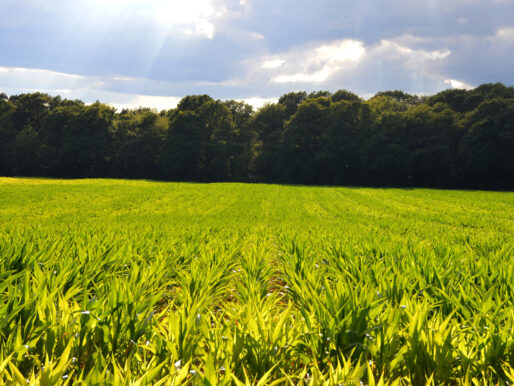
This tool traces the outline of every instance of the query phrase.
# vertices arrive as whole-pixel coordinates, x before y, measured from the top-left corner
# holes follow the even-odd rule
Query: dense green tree
[[[199,165],[201,174],[205,180],[213,181],[228,180],[232,178],[231,172],[232,168],[230,162],[233,158],[235,149],[231,148],[231,144],[235,142],[237,138],[232,117],[232,113],[229,108],[220,101],[210,101],[202,105],[198,110],[198,115],[203,129],[202,138],[202,149],[203,153]]]
[[[318,172],[319,166],[317,161],[317,157],[321,150],[320,145],[320,139],[324,131],[328,126],[326,110],[330,105],[330,99],[323,97],[308,99],[300,104],[297,111],[285,125],[284,139],[283,158],[284,177],[286,182],[308,184],[319,183],[318,176]]]
[[[381,115],[385,113],[392,112],[402,112],[407,110],[410,106],[407,104],[401,102],[391,97],[382,95],[380,96],[375,96],[367,101],[366,102],[370,109],[372,114],[373,120],[379,119]]]
[[[42,171],[45,175],[60,177],[66,176],[63,172],[66,168],[66,163],[68,161],[64,159],[63,147],[70,121],[79,115],[84,106],[82,102],[78,101],[70,102],[66,101],[59,106],[49,111],[49,112],[43,123],[39,133],[41,165]]]
[[[229,144],[229,160],[231,169],[230,173],[233,179],[245,181],[249,179],[249,172],[251,165],[252,158],[255,153],[257,139],[257,135],[250,124],[250,122],[253,112],[252,106],[244,102],[230,100],[223,103],[232,112],[232,119],[234,127],[234,132],[233,139]]]
[[[172,115],[170,119],[170,124],[160,162],[163,177],[167,179],[183,181],[188,180],[200,180],[197,164],[198,160],[201,156],[201,130],[198,119],[195,112],[187,110],[183,111],[177,110]]]
[[[255,112],[247,103],[231,100],[222,102],[205,95],[191,95],[182,99],[176,108],[159,112],[145,108],[117,112],[112,107],[98,102],[91,105],[38,93],[7,96],[0,93],[0,175],[148,178],[199,181],[262,181],[285,183],[488,188],[512,189],[514,172],[514,88],[496,83],[483,85],[471,90],[446,90],[431,96],[422,98],[396,90],[380,92],[366,102],[349,91],[292,92],[282,96],[276,104],[268,104]]]
[[[9,100],[14,108],[10,115],[10,124],[6,131],[10,131],[9,138],[12,141],[6,150],[5,163],[14,175],[37,175],[41,174],[41,150],[39,134],[42,125],[48,115],[51,108],[61,98],[53,98],[46,94],[38,93],[32,94],[22,94],[18,96],[12,96]]]
[[[63,138],[62,147],[63,173],[64,177],[81,177],[110,176],[113,154],[113,124],[115,116],[115,109],[107,105],[98,102],[78,109],[68,122]]]
[[[337,91],[330,97],[333,103],[345,100],[346,101],[362,101],[362,99],[357,95],[347,90],[343,89]]]
[[[54,98],[46,94],[38,93],[34,93],[32,94],[24,94],[11,97],[10,99],[15,105],[15,111],[13,115],[13,119],[15,126],[21,131],[24,127],[29,127],[37,133],[38,133],[45,119],[48,115],[51,109],[58,105],[60,101],[60,97]]]
[[[194,180],[205,181],[226,180],[231,178],[231,146],[235,141],[237,137],[233,120],[233,113],[223,102],[214,100],[205,96],[188,96],[182,100],[170,118],[170,127],[166,141],[163,158],[163,169],[166,177],[182,180]]]
[[[364,128],[363,141],[360,151],[361,155],[361,161],[363,172],[364,184],[375,186],[409,186],[410,182],[406,163],[405,142],[405,122],[401,111],[389,111],[385,110],[375,115],[373,121],[369,126]]]
[[[514,98],[514,87],[512,86],[508,87],[501,83],[487,83],[479,86],[474,89],[469,91],[469,93],[482,95],[484,99],[489,99],[500,98],[509,99]]]
[[[22,130],[17,133],[13,142],[8,150],[8,158],[7,163],[14,175],[28,176],[33,175],[40,175],[42,171],[41,168],[41,162],[40,143],[37,132],[29,125],[25,125]]]
[[[183,98],[179,103],[175,111],[194,111],[196,110],[206,103],[214,101],[214,99],[207,95],[190,95]]]
[[[458,132],[455,127],[455,113],[449,108],[436,113],[429,105],[419,105],[408,110],[402,115],[405,122],[405,151],[409,177],[409,184],[416,186],[450,186],[454,184],[455,174],[455,148],[454,141],[458,140]]]
[[[396,90],[392,91],[385,91],[379,92],[374,96],[377,97],[384,96],[389,97],[393,99],[398,102],[407,104],[414,105],[421,103],[421,101],[420,97],[406,93],[400,90]]]
[[[329,91],[325,91],[322,90],[318,91],[314,91],[308,94],[307,98],[310,99],[314,99],[322,97],[330,99],[332,95],[333,94]]]
[[[119,115],[116,126],[115,139],[117,174],[129,178],[151,178],[155,179],[160,177],[160,161],[159,156],[163,150],[168,126],[168,121],[167,117],[158,114],[150,109],[139,109],[124,111]]]
[[[257,111],[250,123],[252,129],[257,135],[257,142],[255,159],[250,168],[250,174],[256,179],[262,181],[280,181],[283,175],[283,154],[284,124],[289,115],[286,105],[280,103],[276,104],[267,104]]]
[[[16,135],[16,131],[12,117],[15,109],[15,105],[3,96],[0,100],[0,175],[6,175],[12,173],[12,168],[8,164],[9,154]]]
[[[469,91],[462,89],[449,89],[441,92],[427,99],[427,103],[432,106],[438,103],[443,103],[448,105],[452,109],[457,112],[462,113],[473,110],[484,100],[484,96],[479,93],[473,91]]]
[[[362,161],[360,151],[364,137],[364,129],[371,124],[371,111],[368,105],[360,101],[349,101],[343,99],[339,102],[332,104],[327,112],[326,125],[327,129],[325,130],[321,139],[320,151],[318,153],[318,162],[320,166],[318,173],[321,183],[352,185],[363,183]]]
[[[299,105],[307,99],[307,94],[304,90],[299,92],[292,92],[285,94],[279,98],[278,103],[281,105],[285,106],[285,110],[288,117],[292,116],[297,110]]]
[[[514,174],[514,99],[507,99],[495,98],[482,102],[467,118],[465,124],[469,129],[463,139],[461,151],[462,173],[461,185],[478,188],[513,188]]]

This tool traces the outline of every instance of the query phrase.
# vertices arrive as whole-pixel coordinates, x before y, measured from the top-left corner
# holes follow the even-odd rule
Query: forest
[[[79,100],[69,100],[40,93],[33,93],[9,96],[0,92],[0,175],[66,178],[89,178],[95,177],[210,182],[230,181],[317,185],[420,187],[511,190],[514,186],[514,87],[497,83],[481,85],[471,90],[449,89],[430,96],[415,96],[398,90],[381,92],[366,100],[349,91],[291,92],[255,111],[249,104],[233,100],[216,100],[207,95],[184,96],[176,108],[159,112],[148,108],[118,110],[104,103],[87,104]]]

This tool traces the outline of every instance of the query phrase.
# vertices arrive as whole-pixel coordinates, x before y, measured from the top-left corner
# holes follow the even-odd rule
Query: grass
[[[69,384],[329,384],[513,384],[514,378],[514,194],[502,192],[305,187],[250,184],[197,184],[110,180],[64,180],[0,178],[0,383]]]

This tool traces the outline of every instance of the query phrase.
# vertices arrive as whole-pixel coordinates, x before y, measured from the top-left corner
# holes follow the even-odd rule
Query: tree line
[[[472,90],[450,89],[428,97],[420,97],[400,91],[380,92],[366,101],[350,91],[291,92],[282,96],[277,103],[270,103],[255,111],[245,102],[215,100],[207,95],[194,95],[183,98],[176,108],[159,112],[148,108],[126,109],[118,112],[108,105],[98,102],[90,104],[37,93],[8,96],[0,93],[0,176],[38,176],[64,178],[103,177],[187,181],[250,181],[295,184],[502,189],[512,189],[514,185],[514,88],[497,83],[482,85]]]

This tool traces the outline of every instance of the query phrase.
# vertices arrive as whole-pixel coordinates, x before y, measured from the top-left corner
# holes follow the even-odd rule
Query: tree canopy
[[[482,85],[472,90],[449,89],[427,97],[420,97],[397,90],[380,92],[366,101],[348,90],[289,93],[255,111],[245,102],[215,100],[207,95],[190,95],[182,99],[176,108],[159,112],[146,108],[118,111],[106,104],[98,102],[88,105],[78,100],[68,100],[39,93],[8,96],[0,92],[0,175],[64,177],[69,178],[98,177],[143,178],[183,181],[251,181],[302,184],[386,186],[410,186],[493,189],[513,189],[514,182],[514,88],[498,83]]]

